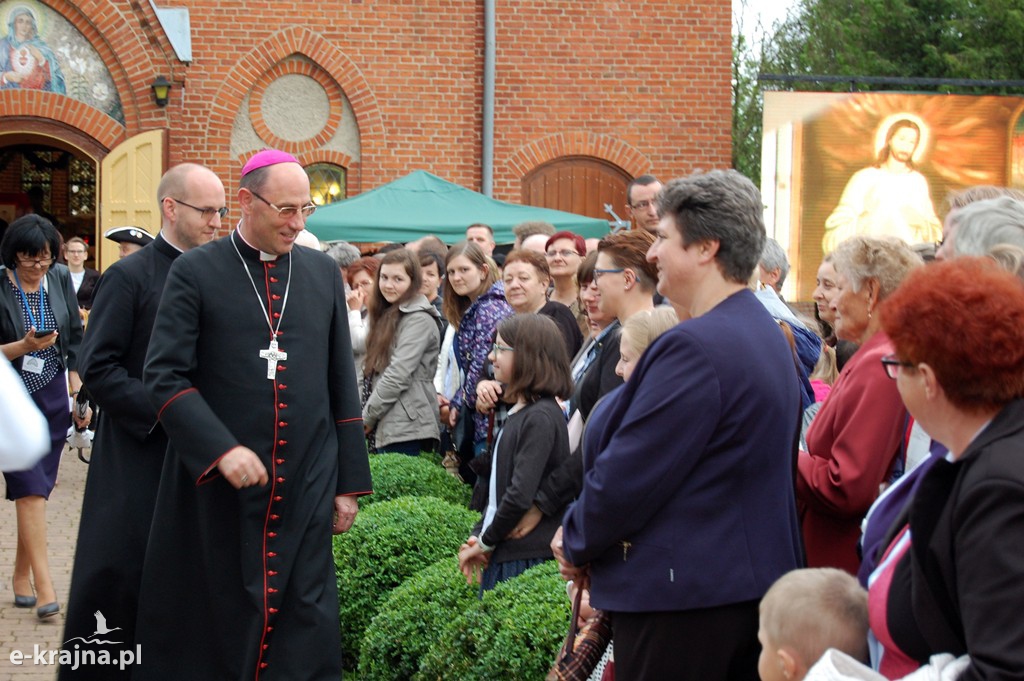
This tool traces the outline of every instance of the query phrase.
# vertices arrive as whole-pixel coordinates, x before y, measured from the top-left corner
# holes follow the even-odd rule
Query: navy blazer
[[[70,371],[76,371],[78,354],[83,335],[83,328],[76,296],[70,278],[70,273],[66,266],[55,262],[46,273],[44,283],[47,301],[55,316],[58,331],[57,346],[65,366]],[[22,318],[22,304],[17,294],[9,295],[10,289],[3,285],[0,289],[0,342],[7,343],[23,339],[27,331]],[[16,370],[20,370],[23,356],[12,360],[12,364]],[[7,277],[8,268],[0,266],[0,277]]]
[[[791,351],[777,324],[749,290],[741,290],[702,316],[682,323],[659,337],[642,356],[630,380],[599,403],[591,414],[584,440],[584,491],[565,515],[563,540],[566,556],[574,565],[591,565],[591,603],[605,610],[629,612],[677,611],[726,605],[760,599],[776,578],[802,564],[793,486],[793,450],[800,414],[800,394]]]

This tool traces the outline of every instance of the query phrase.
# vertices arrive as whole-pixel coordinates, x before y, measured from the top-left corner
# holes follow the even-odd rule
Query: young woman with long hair
[[[504,297],[503,283],[497,279],[497,265],[476,243],[463,241],[451,248],[446,259],[446,275],[443,307],[446,318],[455,329],[455,354],[463,380],[460,388],[450,401],[449,426],[457,430],[459,412],[465,412],[464,433],[454,432],[455,439],[462,442],[460,449],[463,465],[459,471],[467,482],[475,482],[475,474],[465,465],[486,447],[488,432],[488,417],[475,411],[477,383],[484,377],[485,364],[498,322],[515,313]]]
[[[439,317],[436,310],[421,292],[422,276],[418,258],[405,248],[389,252],[381,259],[376,284],[369,300],[370,329],[367,336],[363,388],[366,397],[363,412],[364,425],[371,448],[378,452],[396,452],[417,456],[422,449],[431,449],[439,436],[436,399],[433,385],[441,339]]]

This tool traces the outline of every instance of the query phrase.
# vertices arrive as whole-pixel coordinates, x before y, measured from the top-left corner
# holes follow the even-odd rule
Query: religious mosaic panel
[[[124,120],[122,105],[111,75],[97,52],[85,37],[64,17],[47,6],[30,0],[0,0],[0,31],[4,32],[0,40],[0,90],[23,89],[43,90],[71,97],[102,111],[122,124]]]

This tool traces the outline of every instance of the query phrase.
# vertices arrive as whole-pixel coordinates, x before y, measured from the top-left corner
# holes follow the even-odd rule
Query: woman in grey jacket
[[[421,450],[432,448],[439,435],[439,416],[433,383],[440,345],[440,321],[437,311],[420,292],[423,276],[417,259],[407,248],[386,253],[381,261],[373,294],[369,304],[370,328],[366,342],[363,387],[366,395],[363,418],[371,451],[418,455]]]

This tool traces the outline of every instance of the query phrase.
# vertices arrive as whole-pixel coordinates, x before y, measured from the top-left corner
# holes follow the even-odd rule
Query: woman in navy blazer
[[[758,602],[776,578],[802,564],[792,475],[801,400],[792,353],[778,326],[746,285],[759,259],[765,238],[760,194],[750,181],[734,171],[716,171],[668,183],[659,198],[660,225],[647,258],[658,266],[658,292],[692,317],[663,335],[646,350],[629,381],[594,408],[584,440],[584,491],[564,516],[563,529],[552,542],[566,578],[589,579],[592,605],[611,612],[616,646],[616,671],[618,679],[758,679]]]

